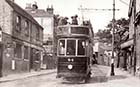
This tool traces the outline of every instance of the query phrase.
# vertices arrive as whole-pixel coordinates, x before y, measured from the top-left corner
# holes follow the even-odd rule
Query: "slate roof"
[[[5,0],[13,9],[14,11],[25,17],[31,21],[39,26],[43,29],[43,28],[32,16],[19,6],[15,3],[10,0]]]

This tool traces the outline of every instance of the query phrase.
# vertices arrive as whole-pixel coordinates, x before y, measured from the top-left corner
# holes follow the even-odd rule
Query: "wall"
[[[2,31],[11,35],[12,33],[12,21],[11,23],[12,19],[12,11],[13,11],[11,7],[4,1],[6,0],[0,0],[0,26],[2,29]]]

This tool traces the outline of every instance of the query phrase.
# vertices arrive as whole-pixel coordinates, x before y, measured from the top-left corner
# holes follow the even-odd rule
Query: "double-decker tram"
[[[91,30],[88,26],[78,25],[61,25],[63,26],[58,26],[56,30],[57,36],[57,77],[61,77],[69,81],[74,81],[75,78],[76,80],[77,81],[85,81],[90,77],[91,71],[91,67],[90,69],[91,64],[92,50],[92,34]]]

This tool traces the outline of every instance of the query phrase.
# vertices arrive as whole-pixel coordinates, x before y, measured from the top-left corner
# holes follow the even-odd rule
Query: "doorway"
[[[2,75],[2,53],[3,51],[2,44],[0,44],[0,78]]]
[[[33,68],[33,62],[34,60],[33,57],[34,59],[33,54],[34,56],[33,48],[31,48],[30,53],[30,70],[34,69]]]

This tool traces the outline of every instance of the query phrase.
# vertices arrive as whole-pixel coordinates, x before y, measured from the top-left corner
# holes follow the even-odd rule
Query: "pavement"
[[[50,69],[46,70],[34,71],[23,73],[13,74],[1,77],[0,78],[0,83],[13,81],[23,79],[37,76],[46,75],[53,73],[56,73],[56,69]]]
[[[94,83],[92,82],[97,83],[106,82],[111,83],[120,81],[118,82],[126,82],[127,84],[131,84],[129,83],[133,84],[133,81],[135,85],[138,84],[139,86],[140,87],[140,83],[138,82],[140,82],[140,78],[135,76],[131,74],[127,71],[122,70],[118,68],[114,68],[114,74],[116,75],[112,76],[110,75],[111,73],[111,67],[109,66],[95,65],[93,65],[92,68],[92,77],[90,81],[90,82]]]
[[[94,83],[93,82],[97,83],[100,82],[105,82],[115,80],[121,80],[125,79],[128,80],[126,79],[130,80],[131,78],[131,80],[139,83],[140,82],[140,78],[134,76],[128,72],[126,71],[121,70],[117,68],[114,69],[115,76],[114,74],[114,76],[110,76],[110,66],[94,65],[92,67],[92,72],[90,82]],[[12,81],[17,80],[28,78],[38,76],[45,75],[53,73],[56,73],[56,69],[49,69],[47,70],[33,71],[25,73],[14,74],[1,77],[0,78],[0,83]]]

